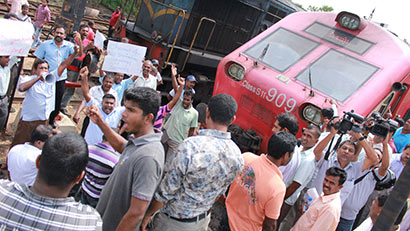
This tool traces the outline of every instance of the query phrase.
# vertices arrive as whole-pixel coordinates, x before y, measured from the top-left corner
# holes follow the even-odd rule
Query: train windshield
[[[319,43],[282,28],[280,28],[271,34],[260,41],[245,51],[244,53],[249,56],[258,61],[263,63],[268,66],[280,72],[283,72],[293,65],[307,54],[317,47]]]
[[[296,78],[309,86],[310,84],[309,76],[310,74],[311,84],[313,88],[339,101],[344,101],[360,88],[379,68],[365,62],[332,49],[331,49],[298,75]]]

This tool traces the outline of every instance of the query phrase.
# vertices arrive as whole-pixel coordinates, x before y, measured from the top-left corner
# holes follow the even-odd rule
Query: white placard
[[[27,56],[33,42],[32,36],[34,32],[34,26],[30,23],[12,20],[4,19],[0,19],[0,55],[5,56]]]
[[[97,48],[98,47],[102,49],[104,48],[104,42],[106,39],[104,35],[97,30],[95,36],[94,40],[94,44]]]
[[[145,55],[147,48],[145,47],[124,43],[119,42],[109,41],[107,49],[107,55],[104,60],[103,69],[104,71],[122,73],[129,75],[140,75],[142,70],[142,61]]]

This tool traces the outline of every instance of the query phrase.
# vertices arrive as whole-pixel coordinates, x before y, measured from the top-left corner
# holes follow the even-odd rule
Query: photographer
[[[341,142],[336,151],[332,151],[327,156],[323,152],[338,131],[335,126],[331,126],[329,135],[319,142],[314,150],[317,172],[317,176],[312,182],[312,186],[315,187],[319,195],[322,193],[322,185],[326,170],[331,167],[339,167],[345,170],[347,174],[347,179],[341,192],[342,205],[353,188],[354,180],[361,175],[363,171],[373,166],[377,161],[377,157],[375,152],[373,149],[361,134],[352,130],[349,133],[352,137],[356,139],[357,143],[347,140]],[[352,162],[357,158],[358,150],[358,146],[362,146],[366,153],[366,157],[363,161]],[[338,119],[334,119],[332,123],[337,125]]]

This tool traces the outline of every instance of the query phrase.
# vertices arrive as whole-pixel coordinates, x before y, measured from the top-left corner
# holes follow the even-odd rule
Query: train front
[[[343,115],[343,111],[348,111],[352,109],[365,116],[374,111],[387,95],[392,91],[391,87],[394,82],[400,82],[409,70],[405,68],[399,68],[409,64],[408,55],[391,35],[378,26],[366,21],[360,22],[360,18],[347,12],[336,13],[324,13],[300,12],[288,16],[224,58],[219,64],[213,94],[226,93],[232,95],[238,103],[237,119],[233,122],[244,130],[254,130],[239,137],[239,146],[246,150],[266,152],[268,140],[273,133],[272,129],[277,115],[283,112],[290,112],[298,118],[300,129],[310,123],[320,125],[320,109],[331,107],[330,100],[335,101],[339,106],[339,116]]]

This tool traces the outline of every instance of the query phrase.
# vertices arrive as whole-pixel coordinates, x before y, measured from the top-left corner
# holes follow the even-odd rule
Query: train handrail
[[[212,19],[206,17],[202,17],[197,27],[196,31],[192,40],[187,54],[184,61],[181,71],[183,71],[191,53],[192,49],[193,46],[200,28],[203,21],[205,20],[213,23],[214,24],[209,36],[207,42],[203,51],[202,55],[204,54],[208,46],[210,40],[213,34],[214,30],[216,26],[216,21]]]
[[[184,21],[186,14],[186,10],[181,8],[179,8],[170,4],[168,5],[163,3],[156,0],[151,0],[152,2],[163,6],[169,8],[171,8],[178,11],[178,13],[176,19],[175,19],[173,27],[171,31],[169,39],[167,43],[167,45],[168,45],[176,24],[176,22],[181,12],[182,12],[182,16],[181,23],[180,23],[176,34],[170,50],[166,61],[164,64],[164,69],[169,63],[169,61],[173,52],[175,45]]]

